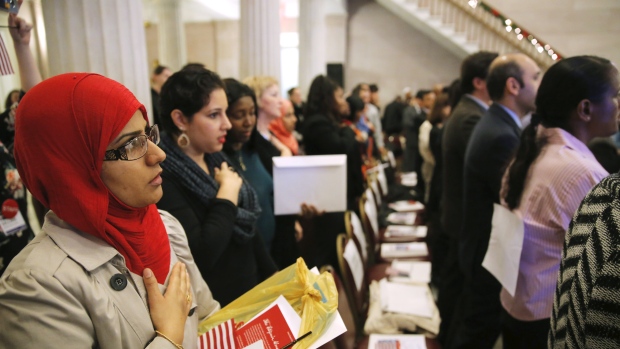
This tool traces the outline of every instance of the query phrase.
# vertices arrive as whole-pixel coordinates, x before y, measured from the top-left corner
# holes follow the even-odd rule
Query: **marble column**
[[[173,71],[178,70],[187,63],[186,35],[181,11],[182,1],[178,0],[157,0],[158,12],[158,23],[157,27],[158,35],[158,46],[159,60],[160,64],[167,66]]]
[[[272,76],[279,80],[280,76],[280,27],[279,4],[279,0],[240,0],[240,74],[239,78],[243,79],[249,76],[264,75]]]
[[[322,0],[300,0],[299,17],[299,85],[302,95],[307,94],[312,81],[318,74],[326,74],[326,30],[325,7],[326,1]]]
[[[56,1],[41,1],[47,40],[49,70],[50,76],[68,72],[95,72],[120,82],[133,92],[146,107],[150,116],[152,111],[149,82],[149,70],[147,59],[141,0],[54,0]]]

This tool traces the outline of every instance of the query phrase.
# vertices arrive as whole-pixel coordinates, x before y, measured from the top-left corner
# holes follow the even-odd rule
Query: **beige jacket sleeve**
[[[53,217],[47,217],[44,229],[12,262],[0,280],[0,348],[89,348],[112,349],[125,348],[176,349],[169,341],[155,336],[147,305],[146,294],[141,277],[126,270],[122,258],[114,249],[98,239],[75,231]],[[188,349],[196,348],[198,322],[220,309],[219,303],[213,299],[212,295],[194,263],[183,231],[177,221],[165,212],[162,217],[168,231],[173,252],[172,262],[179,260],[185,263],[191,279],[195,311],[187,318],[183,346]],[[135,281],[135,289],[130,283],[124,288],[117,291],[110,286],[111,276],[123,273]]]
[[[22,269],[14,272],[0,282],[0,313],[2,318],[0,326],[0,347],[7,348],[48,348],[57,347],[82,349],[95,347],[95,331],[89,315],[78,299],[61,284],[58,280],[48,273],[30,269]]]
[[[166,211],[158,210],[167,229],[171,245],[175,253],[180,261],[186,264],[187,269],[189,273],[194,294],[194,301],[197,306],[196,311],[200,322],[216,312],[220,309],[220,303],[213,299],[213,296],[208,286],[204,280],[194,261],[193,257],[189,249],[187,237],[179,221]]]

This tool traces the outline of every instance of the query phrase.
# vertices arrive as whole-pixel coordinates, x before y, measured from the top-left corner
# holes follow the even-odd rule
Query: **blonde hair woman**
[[[268,130],[271,122],[281,116],[281,111],[282,99],[280,95],[278,79],[268,76],[252,76],[243,80],[243,83],[250,87],[254,92],[256,96],[258,109],[256,126],[255,130],[258,134],[253,136],[261,136],[256,143],[257,148],[261,161],[270,174],[272,174],[272,163],[271,158],[274,156],[292,156],[292,152]],[[266,142],[261,141],[260,138],[264,139]]]

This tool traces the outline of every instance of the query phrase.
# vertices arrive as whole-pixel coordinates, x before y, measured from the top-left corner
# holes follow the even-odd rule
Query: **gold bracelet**
[[[171,343],[178,349],[184,349],[182,345],[178,344],[173,341],[168,337],[161,332],[157,330],[156,329],[156,334],[162,337],[167,340]]]

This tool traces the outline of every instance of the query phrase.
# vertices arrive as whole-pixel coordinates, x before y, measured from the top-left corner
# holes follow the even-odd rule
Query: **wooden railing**
[[[397,2],[414,3],[420,11],[428,11],[431,19],[440,20],[442,25],[452,27],[457,35],[465,35],[467,41],[478,45],[479,50],[492,51],[502,53],[521,52],[529,56],[543,68],[547,68],[563,57],[549,45],[541,41],[539,37],[517,24],[508,17],[482,1],[470,0],[402,0]]]

